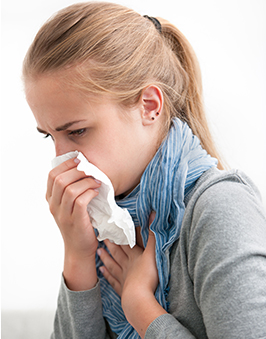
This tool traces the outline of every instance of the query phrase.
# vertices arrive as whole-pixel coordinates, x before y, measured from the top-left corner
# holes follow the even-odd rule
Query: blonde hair
[[[166,130],[170,128],[172,118],[177,117],[186,122],[198,137],[202,145],[210,155],[220,159],[215,147],[208,127],[202,101],[202,86],[200,69],[194,52],[188,41],[177,28],[162,18],[158,18],[161,25],[161,33],[157,30],[153,22],[130,9],[119,5],[105,2],[86,2],[72,5],[60,11],[44,24],[37,34],[25,57],[23,65],[23,73],[24,81],[35,78],[42,74],[48,74],[67,69],[75,72],[64,72],[72,75],[65,79],[71,84],[86,92],[97,94],[109,93],[123,106],[134,106],[138,101],[143,90],[151,84],[157,85],[162,91],[164,98],[164,111],[166,115]],[[218,167],[222,168],[221,162]]]

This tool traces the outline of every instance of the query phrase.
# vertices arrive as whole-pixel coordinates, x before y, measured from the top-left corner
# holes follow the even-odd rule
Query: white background
[[[55,309],[63,262],[63,246],[60,234],[49,212],[45,197],[47,175],[50,169],[50,161],[54,156],[52,141],[44,140],[36,131],[36,125],[24,97],[22,84],[20,80],[21,66],[25,53],[41,24],[57,10],[73,2],[65,0],[12,0],[3,0],[2,5],[2,118],[1,126],[2,148],[2,306],[3,310],[42,310]],[[265,177],[266,147],[266,6],[266,0],[225,0],[221,1],[209,0],[166,0],[162,1],[146,0],[122,0],[117,2],[132,8],[143,14],[164,17],[175,24],[187,37],[197,53],[202,69],[206,110],[217,143],[230,167],[236,167],[245,171],[259,187],[266,207],[266,181]]]

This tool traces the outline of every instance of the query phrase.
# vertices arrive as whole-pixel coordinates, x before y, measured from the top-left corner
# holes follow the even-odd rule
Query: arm
[[[203,193],[195,206],[189,238],[188,261],[189,273],[194,285],[194,293],[197,304],[202,314],[208,338],[261,338],[266,336],[266,220],[261,204],[251,185],[236,174],[234,180],[221,182],[212,186]]]
[[[78,292],[69,290],[66,285],[64,279],[62,279],[58,300],[58,304],[54,324],[54,331],[50,339],[63,339],[73,338],[77,339],[92,338],[110,338],[106,331],[105,323],[102,314],[102,308],[99,282],[92,290]]]
[[[101,339],[108,338],[104,320],[102,314],[102,308],[99,285],[96,272],[95,255],[98,244],[87,210],[87,204],[98,194],[97,189],[101,184],[76,169],[77,164],[73,158],[56,167],[50,172],[48,180],[46,197],[49,204],[50,210],[61,232],[64,242],[65,252],[63,276],[58,301],[58,306],[54,326],[53,339],[70,338],[82,339],[87,338],[97,338]]]
[[[174,288],[170,292],[172,302],[178,306],[171,309],[172,315],[161,316],[153,321],[147,330],[145,339],[158,338],[191,338],[188,329],[197,337],[204,338],[266,338],[266,224],[265,215],[255,188],[237,176],[233,180],[229,179],[215,184],[202,193],[206,186],[197,188],[187,208],[177,249],[173,254],[173,267],[171,273]],[[177,319],[186,323],[187,329],[183,327]]]
[[[71,159],[54,168],[49,174],[46,197],[51,212],[58,226],[63,238],[65,251],[64,266],[64,277],[68,286],[71,290],[76,291],[91,289],[96,285],[97,279],[95,260],[95,255],[98,244],[87,210],[87,205],[92,199],[98,195],[97,188],[101,185],[91,177],[87,177],[84,172],[81,172],[76,169],[78,163],[76,159]]]
[[[165,314],[156,318],[150,325],[147,330],[145,335],[145,339],[155,339],[153,338],[160,339],[196,339],[196,337],[191,334],[189,330],[182,325],[177,319],[170,314]]]

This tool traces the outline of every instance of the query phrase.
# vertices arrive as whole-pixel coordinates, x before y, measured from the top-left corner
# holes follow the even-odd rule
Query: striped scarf
[[[156,216],[150,228],[154,233],[156,238],[156,258],[159,280],[159,284],[155,293],[156,299],[165,310],[168,311],[168,305],[167,301],[170,267],[169,262],[169,258],[171,247],[179,236],[185,209],[184,198],[193,187],[197,179],[207,170],[217,164],[217,160],[209,156],[205,150],[201,147],[199,140],[192,132],[186,123],[181,122],[178,118],[174,118],[170,131],[154,157],[147,167],[142,176],[140,183],[129,195],[122,199],[117,201],[118,205],[123,208],[127,208],[134,222],[135,226],[140,226],[144,247],[146,246],[149,233],[149,216],[152,210],[156,212]],[[100,281],[103,310],[103,315],[108,322],[113,332],[117,333],[119,338],[140,338],[138,334],[134,329],[127,321],[123,312],[120,298],[115,292],[108,282],[104,279],[99,269],[102,264],[98,255],[96,259],[98,277]],[[99,245],[105,247],[104,242]]]

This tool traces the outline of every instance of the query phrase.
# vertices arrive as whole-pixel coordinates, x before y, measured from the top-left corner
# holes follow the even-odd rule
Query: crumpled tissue
[[[87,208],[91,221],[93,227],[97,229],[98,233],[97,239],[100,241],[107,239],[119,245],[130,245],[131,249],[135,244],[135,227],[132,219],[127,209],[119,207],[116,203],[114,197],[114,190],[110,179],[101,171],[95,166],[89,162],[81,152],[76,151],[74,152],[70,152],[57,157],[52,160],[52,167],[55,167],[67,160],[76,157],[81,161],[76,168],[80,171],[83,171],[87,175],[101,181],[101,185],[99,189],[99,194],[88,204]]]

